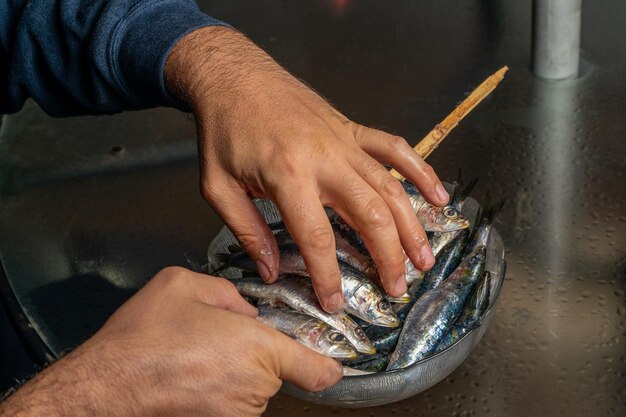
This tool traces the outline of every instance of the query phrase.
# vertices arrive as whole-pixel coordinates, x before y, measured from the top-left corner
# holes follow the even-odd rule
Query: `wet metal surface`
[[[508,274],[490,329],[465,363],[441,383],[419,395],[388,406],[351,410],[318,406],[281,394],[271,401],[266,415],[435,416],[499,415],[619,416],[626,412],[626,197],[625,176],[626,142],[626,30],[623,24],[626,2],[618,0],[583,2],[582,57],[592,64],[582,79],[555,84],[539,80],[530,74],[531,2],[479,1],[347,1],[287,2],[213,1],[204,8],[242,30],[354,120],[398,133],[414,144],[488,74],[506,63],[511,69],[500,87],[454,131],[429,160],[443,179],[452,180],[461,165],[467,176],[481,176],[475,197],[488,190],[509,200],[496,225],[507,247]],[[18,302],[49,349],[56,354],[77,344],[96,330],[111,312],[160,268],[173,264],[185,265],[184,250],[200,259],[222,223],[198,195],[193,119],[174,110],[158,109],[112,116],[51,119],[31,104],[4,122],[0,134],[0,260]]]

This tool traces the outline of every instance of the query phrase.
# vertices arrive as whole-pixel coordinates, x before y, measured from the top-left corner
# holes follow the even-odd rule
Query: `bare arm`
[[[447,203],[448,195],[431,167],[422,160],[402,138],[356,124],[331,107],[325,100],[283,69],[269,56],[236,30],[222,27],[209,27],[193,31],[178,43],[166,61],[165,80],[171,92],[189,105],[196,116],[201,166],[201,190],[203,195],[230,227],[242,245],[255,260],[264,279],[269,282],[276,280],[278,265],[276,241],[249,198],[250,195],[271,198],[278,206],[289,230],[300,248],[322,305],[329,311],[336,311],[342,304],[340,281],[332,230],[322,206],[330,206],[361,234],[379,268],[382,282],[388,293],[399,297],[406,289],[404,274],[404,253],[421,269],[430,268],[434,262],[426,237],[401,186],[380,163],[390,164],[418,186],[428,200],[439,205]]]
[[[278,391],[283,379],[309,390],[319,390],[334,385],[341,377],[341,368],[338,363],[303,346],[286,336],[256,321],[256,310],[241,298],[232,284],[222,279],[199,274],[180,268],[167,268],[159,273],[141,290],[121,307],[93,337],[74,351],[42,372],[18,390],[0,405],[0,416],[119,416],[162,415],[259,416],[265,410],[268,400]]]

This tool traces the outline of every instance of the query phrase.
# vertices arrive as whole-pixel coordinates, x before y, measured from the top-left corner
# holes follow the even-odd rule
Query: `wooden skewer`
[[[425,160],[457,125],[468,114],[487,96],[491,93],[502,80],[509,67],[505,66],[499,70],[484,81],[440,123],[435,126],[414,148],[417,153]],[[396,178],[400,180],[405,178],[393,168],[390,172]]]

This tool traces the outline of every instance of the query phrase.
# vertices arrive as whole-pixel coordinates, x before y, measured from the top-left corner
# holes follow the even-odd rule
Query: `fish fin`
[[[219,275],[220,273],[226,269],[230,267],[231,254],[229,253],[218,253],[214,255],[216,259],[221,265],[215,269],[210,271],[208,271],[208,266],[206,269],[206,273],[210,275],[220,276]]]
[[[502,209],[507,199],[503,198],[492,203],[492,199],[488,190],[484,199],[483,207],[484,208],[481,215],[481,222],[484,222],[488,224],[493,224],[495,218]]]
[[[497,201],[491,205],[487,207],[486,212],[482,215],[489,224],[493,224],[494,220],[497,215],[502,209],[504,205],[505,201],[505,199],[504,198]]]
[[[461,193],[463,197],[468,197],[475,187],[478,181],[479,177],[475,177],[466,185],[465,185]]]
[[[452,196],[450,201],[454,201],[458,193],[463,186],[462,169],[459,165],[459,167],[457,173],[457,178],[453,181],[452,185],[453,189]]]
[[[215,256],[216,260],[221,264],[225,266],[226,266],[230,263],[232,256],[232,254],[230,253],[217,253]]]
[[[213,270],[207,272],[208,275],[217,276],[219,277],[222,271],[223,271],[228,268],[229,268],[229,265],[223,265]],[[225,278],[227,277],[222,277]]]
[[[474,178],[466,185],[462,177],[462,170],[459,166],[458,171],[457,178],[455,182],[455,186],[451,200],[451,205],[455,206],[459,203],[463,201],[467,198],[474,188],[478,180],[478,176]]]
[[[188,263],[191,270],[195,272],[202,273],[207,273],[208,269],[208,265],[201,265],[190,252],[186,251],[183,251],[183,255]]]
[[[228,246],[228,250],[230,254],[232,254],[244,252],[244,249],[238,244],[232,244]]]
[[[458,169],[457,174],[456,184],[458,188],[462,188],[464,184],[463,178],[462,175],[462,169],[459,165]]]
[[[257,302],[257,306],[261,307],[280,308],[284,308],[288,306],[283,302],[278,300],[260,299]]]

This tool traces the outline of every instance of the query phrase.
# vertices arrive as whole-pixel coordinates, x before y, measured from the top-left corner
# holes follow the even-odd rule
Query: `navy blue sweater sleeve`
[[[194,1],[184,0],[0,0],[0,113],[13,113],[20,109],[27,98],[32,98],[48,113],[55,116],[108,113],[159,106],[183,106],[168,95],[163,78],[164,63],[171,49],[180,38],[195,29],[206,26],[225,24],[202,13]]]

